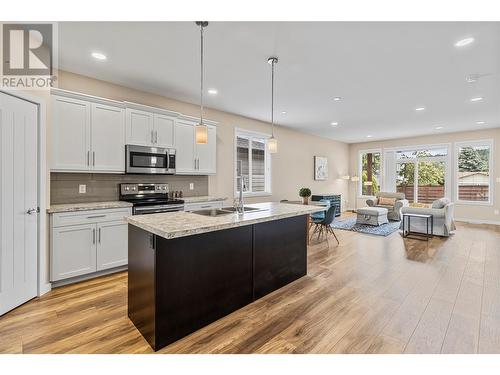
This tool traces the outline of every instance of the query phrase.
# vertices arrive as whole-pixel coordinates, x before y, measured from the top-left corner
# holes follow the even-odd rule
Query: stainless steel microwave
[[[131,174],[175,174],[176,153],[176,149],[131,145],[126,145],[126,173]]]

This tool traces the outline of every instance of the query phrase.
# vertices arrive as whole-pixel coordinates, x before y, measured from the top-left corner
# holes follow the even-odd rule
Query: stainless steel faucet
[[[237,181],[239,181],[239,195],[238,200],[234,200],[234,209],[235,207],[237,213],[240,214],[244,214],[244,209],[243,192],[245,185],[244,179],[242,175],[242,161],[238,159],[237,164]]]

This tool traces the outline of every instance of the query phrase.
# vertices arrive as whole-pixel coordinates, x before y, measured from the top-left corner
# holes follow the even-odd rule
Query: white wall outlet
[[[79,193],[82,194],[86,194],[86,185],[84,184],[80,184],[79,187]]]
[[[496,180],[497,183],[500,183],[500,177],[497,177]]]
[[[190,190],[194,190],[194,183],[190,183],[189,186],[189,188]]]
[[[494,211],[494,215],[499,215],[500,213],[499,209],[495,209]]]

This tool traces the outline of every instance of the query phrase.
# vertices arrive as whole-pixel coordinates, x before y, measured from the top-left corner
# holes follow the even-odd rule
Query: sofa
[[[405,198],[405,193],[389,192],[378,192],[374,198],[371,198],[366,201],[366,204],[370,207],[386,208],[388,211],[387,219],[394,221],[401,221],[401,209],[408,206],[409,202]],[[379,204],[380,198],[395,198],[395,203],[392,205]]]
[[[454,221],[454,204],[447,198],[441,198],[433,202],[430,208],[404,207],[402,209],[402,214],[406,213],[423,214],[429,214],[433,216],[433,235],[447,237],[456,229]],[[410,230],[414,232],[426,233],[426,220],[412,220]],[[402,223],[400,229],[403,227]]]

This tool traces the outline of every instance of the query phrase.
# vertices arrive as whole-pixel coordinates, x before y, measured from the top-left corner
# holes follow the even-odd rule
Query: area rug
[[[338,229],[351,231],[369,234],[380,236],[387,236],[393,233],[399,229],[400,225],[400,221],[389,221],[389,223],[378,226],[374,226],[361,224],[356,224],[356,217],[353,217],[342,220],[336,220],[330,225],[334,229]]]

